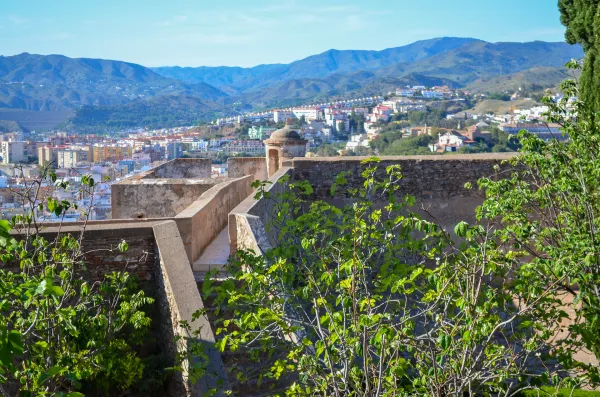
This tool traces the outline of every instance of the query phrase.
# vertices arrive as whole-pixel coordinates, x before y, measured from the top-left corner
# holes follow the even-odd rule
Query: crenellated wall
[[[231,158],[229,162],[229,178],[210,179],[210,160],[177,160],[113,186],[113,216],[125,218],[137,217],[141,212],[144,219],[128,219],[88,222],[83,239],[83,248],[89,253],[86,257],[88,278],[99,281],[104,274],[117,270],[131,270],[142,280],[144,287],[157,297],[155,319],[161,330],[159,343],[161,351],[172,357],[188,347],[175,344],[174,337],[183,333],[178,324],[182,319],[203,327],[199,339],[208,346],[214,371],[222,378],[223,364],[220,356],[214,349],[214,337],[206,316],[191,319],[193,312],[204,307],[190,265],[224,227],[228,226],[232,253],[241,248],[264,252],[276,243],[276,236],[269,232],[270,212],[274,203],[267,200],[256,201],[250,185],[253,180],[266,180],[266,158]],[[382,157],[379,171],[382,176],[388,165],[400,165],[403,174],[399,193],[415,195],[417,202],[416,211],[423,205],[449,231],[461,220],[473,220],[474,210],[483,201],[483,192],[477,190],[477,179],[484,177],[502,178],[509,167],[501,163],[515,154],[487,154],[477,155]],[[281,167],[270,179],[266,189],[273,195],[286,191],[287,181],[308,181],[314,188],[311,200],[326,200],[336,205],[349,204],[348,188],[362,188],[361,172],[366,167],[357,156],[331,158],[297,158],[282,162]],[[215,379],[204,379],[196,388],[189,385],[185,374],[173,374],[168,395],[201,395],[215,384]],[[331,189],[338,173],[349,172],[347,186],[338,188],[332,196]],[[81,233],[83,223],[62,224],[61,232]],[[51,226],[42,232],[46,238],[53,239],[59,230]],[[128,242],[129,250],[123,254],[116,249],[122,240]],[[473,189],[465,189],[466,182],[473,184]]]

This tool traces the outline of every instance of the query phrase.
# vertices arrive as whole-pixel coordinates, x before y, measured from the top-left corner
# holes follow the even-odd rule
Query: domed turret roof
[[[280,141],[285,140],[300,140],[302,139],[296,130],[294,130],[291,126],[287,125],[284,128],[277,130],[271,135],[270,140],[276,140]]]

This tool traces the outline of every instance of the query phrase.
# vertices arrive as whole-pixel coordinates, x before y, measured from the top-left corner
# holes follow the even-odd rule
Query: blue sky
[[[444,36],[473,37],[489,41],[563,41],[564,29],[560,23],[556,0],[260,0],[0,0],[0,55],[12,55],[24,52],[124,60],[150,66],[172,65],[189,66],[252,66],[263,63],[286,63],[331,49],[368,49],[377,50],[404,45],[418,40]]]

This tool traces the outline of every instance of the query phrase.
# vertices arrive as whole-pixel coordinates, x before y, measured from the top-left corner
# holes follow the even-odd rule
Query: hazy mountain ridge
[[[193,95],[203,99],[215,100],[228,95],[205,83],[190,84],[166,78],[141,65],[118,61],[86,58],[70,58],[60,55],[35,55],[24,53],[8,57],[0,56],[0,107],[33,110],[58,110],[66,108],[76,108],[86,105],[113,105],[124,104],[136,99],[171,94]]]
[[[329,74],[321,78],[296,78],[251,89],[238,96],[237,100],[257,106],[285,106],[312,99],[319,100],[348,95],[372,95],[388,91],[400,86],[411,85],[423,85],[427,86],[446,85],[455,88],[468,87],[476,82],[479,91],[485,91],[485,80],[521,72],[533,68],[544,68],[552,75],[541,79],[540,71],[519,75],[523,85],[545,88],[554,86],[558,83],[556,69],[561,69],[570,59],[584,56],[581,47],[560,43],[533,42],[529,43],[489,43],[478,40],[468,40],[464,45],[448,45],[450,41],[463,39],[446,39],[421,42],[417,42],[413,45],[384,51],[388,53],[394,52],[395,59],[409,60],[382,67],[350,72],[338,72]],[[330,65],[331,51],[312,57],[311,64],[316,63],[315,57],[322,57],[320,65]],[[441,43],[445,45],[445,51],[439,52]],[[347,70],[349,67],[338,67],[338,70]],[[494,84],[492,88],[496,89],[502,85]],[[300,60],[296,67],[301,63],[306,60]],[[408,48],[408,53],[402,53]]]
[[[444,78],[452,80],[457,84],[463,86],[480,78],[514,73],[536,67],[562,67],[573,58],[578,59],[583,57],[582,47],[561,43],[534,42],[524,43],[490,43],[480,41],[467,44],[461,47],[407,64],[399,64],[378,70],[378,76],[396,76],[406,73],[418,73],[432,77]]]
[[[452,38],[447,37],[420,41],[405,46],[387,49],[381,51],[365,50],[331,50],[287,64],[260,65],[252,68],[226,67],[205,67],[193,68],[165,67],[151,68],[166,77],[174,78],[189,82],[203,82],[224,90],[228,88],[240,91],[259,88],[289,80],[308,78],[322,78],[335,73],[351,73],[359,71],[375,70],[392,64],[413,62],[430,56],[457,48],[469,43],[478,42],[479,40],[468,38]]]
[[[150,68],[126,62],[86,58],[70,58],[60,55],[34,55],[25,53],[8,57],[0,56],[0,109],[63,112],[70,109],[76,112],[70,124],[76,128],[80,125],[91,126],[96,119],[99,125],[116,127],[158,125],[163,121],[168,124],[180,121],[206,120],[213,116],[231,114],[234,108],[253,109],[292,105],[343,97],[379,94],[403,85],[446,85],[456,88],[464,87],[482,92],[514,87],[510,83],[516,81],[523,85],[554,87],[561,75],[556,71],[571,59],[584,57],[581,47],[560,43],[535,42],[523,43],[490,43],[475,39],[446,37],[421,41],[405,46],[378,51],[356,50],[331,50],[287,64],[260,65],[252,68],[230,67],[208,67],[190,68],[172,67]],[[123,106],[139,116],[137,122],[122,111]]]

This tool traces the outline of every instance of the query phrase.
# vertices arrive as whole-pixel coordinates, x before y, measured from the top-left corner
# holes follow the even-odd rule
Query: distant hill
[[[0,108],[0,122],[4,122],[6,126],[14,126],[11,128],[20,128],[14,131],[25,130],[50,130],[56,128],[72,115],[73,111],[68,109],[60,111],[34,111],[18,109],[5,109]]]
[[[388,91],[400,86],[411,85],[423,85],[428,86],[445,85],[455,88],[475,88],[479,91],[494,91],[501,85],[503,76],[511,76],[523,85],[539,88],[553,87],[567,76],[561,78],[559,70],[571,59],[583,57],[582,47],[559,43],[532,42],[528,43],[489,43],[477,40],[461,39],[439,39],[435,41],[418,42],[414,45],[384,51],[395,56],[381,57],[386,60],[404,58],[412,61],[401,62],[378,68],[347,73],[332,73],[320,78],[305,78],[293,79],[264,86],[263,84],[237,95],[237,100],[260,107],[273,106],[288,106],[311,100],[319,101],[342,97],[372,95]],[[328,52],[314,57],[309,64],[315,64],[317,58],[327,65],[331,54]],[[466,44],[455,48],[450,47],[460,44],[460,40],[466,40]],[[370,58],[378,59],[375,55],[369,54]],[[341,67],[337,70],[348,70]],[[359,64],[354,60],[353,65]]]
[[[14,121],[0,120],[0,132],[25,132],[28,130],[18,123]]]
[[[49,129],[65,121],[73,111],[83,106],[117,106],[162,96],[173,95],[190,96],[209,101],[215,101],[228,95],[205,83],[190,84],[166,78],[140,65],[119,61],[82,58],[70,58],[60,55],[39,55],[24,53],[14,56],[0,56],[0,121],[8,114],[8,119],[22,124],[37,118],[26,111],[42,112],[37,119],[34,128]],[[7,114],[4,110],[21,110],[21,112]]]
[[[183,94],[196,96],[203,99],[217,99],[227,95],[206,83],[189,84],[163,77],[143,66],[119,61],[82,58],[70,58],[60,55],[37,55],[24,53],[14,56],[4,57],[0,55],[0,107],[52,111],[67,108],[76,108],[83,105],[104,105],[123,104],[135,99],[162,95]]]
[[[206,101],[189,95],[167,95],[145,100],[136,100],[123,105],[97,106],[84,106],[76,110],[75,114],[68,120],[67,126],[81,132],[92,133],[115,131],[131,128],[146,127],[154,129],[188,125],[193,125],[199,122],[205,122],[213,118],[222,116],[217,105],[210,101]]]
[[[534,100],[524,99],[520,99],[513,101],[506,101],[487,99],[478,103],[471,111],[477,114],[487,114],[485,113],[504,114],[509,113],[515,109],[525,109],[534,106],[542,104]]]
[[[537,41],[525,43],[490,43],[478,41],[407,64],[397,64],[381,69],[376,73],[380,76],[401,76],[405,74],[416,73],[432,77],[449,79],[459,85],[464,86],[479,79],[514,73],[536,67],[562,67],[573,58],[578,59],[583,57],[583,49],[579,46],[573,46],[566,43],[550,43]]]
[[[415,74],[406,75],[400,78],[390,77],[379,77],[373,72],[363,71],[349,74],[334,74],[322,79],[295,79],[248,91],[237,97],[238,101],[245,102],[257,107],[279,106],[283,107],[296,105],[304,102],[311,101],[321,102],[336,99],[377,95],[394,89],[400,86],[411,85],[424,85],[429,86],[444,85],[455,86],[454,81]]]
[[[572,46],[565,43],[530,42],[526,43],[493,43],[467,38],[439,38],[417,42],[406,46],[388,49],[382,51],[332,50],[288,64],[261,65],[253,68],[210,67],[190,68],[168,67],[153,68],[158,74],[188,82],[206,82],[230,94],[231,100],[244,103],[256,108],[275,106],[289,106],[308,101],[322,101],[335,98],[378,94],[403,85],[446,85],[456,88],[465,87],[483,91],[494,90],[503,85],[501,78],[506,75],[512,75],[524,84],[537,84],[543,88],[554,87],[559,79],[557,69],[563,67],[570,59],[583,57],[581,46]],[[516,74],[531,69],[530,73]]]
[[[260,65],[252,68],[228,67],[200,67],[196,68],[164,67],[152,68],[158,73],[166,77],[174,78],[189,82],[203,82],[227,91],[239,92],[266,86],[284,81],[309,78],[322,78],[335,73],[351,73],[359,71],[368,71],[399,63],[409,63],[457,48],[467,44],[480,41],[472,38],[457,38],[446,37],[415,42],[405,46],[387,49],[382,51],[354,50],[331,50],[287,64]]]

